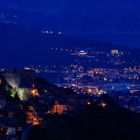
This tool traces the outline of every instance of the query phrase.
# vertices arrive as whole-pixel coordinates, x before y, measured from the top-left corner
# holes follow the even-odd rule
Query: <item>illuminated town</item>
[[[3,121],[0,123],[2,133],[10,137],[11,135],[18,138],[23,138],[26,132],[32,126],[41,125],[39,126],[45,127],[47,124],[47,118],[51,115],[56,114],[60,115],[65,114],[71,114],[75,115],[82,109],[83,111],[86,106],[91,106],[94,102],[103,108],[108,108],[109,104],[101,99],[103,95],[109,96],[116,101],[120,107],[130,110],[130,111],[140,113],[140,108],[139,104],[140,98],[140,66],[124,66],[127,61],[122,56],[130,54],[128,53],[117,50],[111,50],[107,53],[103,52],[96,52],[92,53],[87,50],[77,50],[75,51],[67,49],[63,49],[51,48],[52,51],[64,51],[68,52],[73,57],[78,61],[78,64],[64,65],[51,65],[31,67],[26,67],[22,70],[15,70],[1,69],[0,76],[0,86],[2,93],[0,99],[0,109],[6,113],[1,112],[0,116]],[[86,66],[83,61],[83,57],[99,62],[101,61],[99,57],[96,56],[99,54],[106,55],[107,59],[108,59],[107,63],[113,66],[123,65],[121,67],[115,68],[97,68],[90,66],[91,65]],[[17,111],[21,113],[21,116],[17,116]],[[92,62],[88,60],[89,64]]]
[[[108,59],[109,60],[105,63],[111,64],[117,66],[122,65],[121,67],[115,68],[97,68],[90,66],[91,61],[87,60],[89,63],[88,67],[85,65],[83,61],[79,59],[79,64],[77,65],[75,64],[67,66],[61,65],[60,66],[54,65],[50,65],[43,67],[40,66],[36,68],[32,67],[35,71],[37,73],[42,75],[47,78],[45,79],[53,83],[59,87],[68,88],[72,89],[75,93],[80,94],[87,94],[92,97],[95,98],[101,95],[102,94],[108,94],[117,100],[119,100],[120,105],[133,111],[139,112],[140,111],[140,107],[138,103],[140,99],[139,95],[140,91],[140,83],[139,85],[140,77],[140,67],[139,65],[127,66],[125,68],[125,63],[128,63],[123,57],[126,52],[122,52],[118,50],[112,50],[108,53],[104,52],[94,52],[94,58],[93,54],[87,51],[83,50],[78,51],[77,49],[75,53],[74,54],[72,50],[64,49],[51,48],[52,50],[59,51],[69,51],[71,55],[75,55],[81,58],[85,57],[90,58],[88,57],[93,58],[95,59],[92,61],[96,61],[100,63],[100,58],[95,58],[97,57],[96,55],[100,53],[105,54]],[[131,103],[131,99],[132,101],[135,97],[135,104]]]
[[[48,128],[49,122],[51,128],[53,125],[53,116],[55,119],[60,116],[69,116],[70,118],[69,122],[74,117],[75,121],[80,112],[83,112],[82,116],[90,109],[92,115],[92,110],[96,114],[98,114],[98,110],[107,111],[116,107],[121,110],[125,110],[138,114],[140,113],[140,66],[139,59],[136,58],[130,50],[125,51],[120,49],[98,49],[89,47],[87,48],[63,48],[59,47],[55,48],[51,47],[46,50],[52,54],[54,53],[57,55],[61,55],[71,60],[70,62],[55,64],[44,64],[28,66],[24,66],[24,68],[13,69],[7,68],[0,68],[0,92],[1,90],[0,99],[0,131],[1,133],[0,138],[13,139],[21,139],[26,140],[29,136],[30,131],[34,131],[36,127],[39,129],[44,129],[44,131]],[[49,34],[53,34],[45,31],[44,35]],[[56,35],[60,35],[59,33]]]
[[[0,140],[140,140],[140,25],[140,12],[139,8],[140,2],[136,0],[81,0],[0,0]]]

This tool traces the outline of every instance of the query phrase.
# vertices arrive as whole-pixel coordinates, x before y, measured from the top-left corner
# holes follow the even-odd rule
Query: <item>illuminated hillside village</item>
[[[11,139],[25,139],[27,136],[27,132],[36,126],[39,126],[39,128],[47,129],[50,123],[50,127],[52,127],[51,123],[54,123],[53,117],[59,116],[64,117],[65,115],[70,117],[70,122],[72,118],[72,120],[76,120],[78,115],[83,112],[82,116],[91,114],[95,115],[96,114],[100,115],[99,111],[103,111],[101,114],[105,111],[113,111],[110,109],[122,108],[127,112],[126,110],[139,113],[140,111],[139,103],[140,97],[139,95],[140,91],[139,85],[140,75],[140,65],[134,66],[115,68],[102,68],[86,67],[82,62],[82,58],[92,58],[93,54],[86,50],[81,50],[72,52],[70,52],[70,55],[80,59],[77,65],[72,64],[67,66],[61,65],[62,66],[51,65],[43,67],[39,65],[38,67],[26,67],[20,70],[16,70],[1,69],[0,74],[0,138],[5,137]],[[123,56],[126,55],[125,52],[122,52],[116,49],[109,51],[109,53],[101,52],[96,52],[97,56],[93,55],[98,59],[98,62],[102,61],[97,55],[104,55],[108,58],[110,63],[114,65],[121,65],[127,63]],[[57,49],[50,49],[54,51],[60,51]],[[45,80],[45,76],[47,76],[47,81]],[[88,114],[89,109],[92,111]],[[107,119],[111,114],[107,115]],[[62,52],[66,50],[66,49],[61,50]],[[100,118],[97,117],[100,123]],[[118,109],[116,112],[119,113]]]
[[[97,103],[100,108],[106,109],[110,107],[109,103],[102,99],[101,95],[106,95],[106,92],[103,92],[101,89],[89,87],[87,94],[80,94],[75,91],[75,92],[69,88],[64,88],[56,86],[46,82],[42,77],[38,76],[33,69],[29,68],[25,68],[22,70],[1,70],[0,89],[1,93],[0,98],[0,124],[1,132],[2,136],[11,137],[9,138],[16,137],[21,138],[27,130],[24,128],[39,125],[45,127],[47,123],[47,116],[54,114],[62,115],[63,114],[67,114],[76,115],[82,108],[82,110],[93,105],[93,103]],[[118,97],[121,101],[125,99],[123,95],[118,95]],[[130,108],[131,110],[131,105]]]
[[[29,126],[40,125],[45,126],[46,124],[47,116],[50,114],[54,114],[56,113],[60,115],[65,113],[69,111],[74,111],[76,113],[75,111],[77,111],[81,108],[86,105],[90,105],[91,104],[90,99],[90,97],[86,96],[82,96],[75,94],[72,90],[68,89],[58,88],[57,86],[49,84],[45,80],[41,78],[36,76],[35,71],[29,68],[25,68],[24,70],[2,70],[0,74],[1,75],[0,84],[1,95],[0,96],[0,125],[2,137],[6,135],[6,136],[11,138],[14,137],[21,137],[21,133],[23,136],[25,130],[23,129],[25,126]],[[74,109],[77,108],[76,110]]]

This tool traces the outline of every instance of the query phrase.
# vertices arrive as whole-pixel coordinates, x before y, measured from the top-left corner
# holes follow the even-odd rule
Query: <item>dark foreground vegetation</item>
[[[100,107],[95,104],[88,106],[84,110],[78,111],[80,112],[76,115],[70,115],[72,113],[68,113],[69,115],[55,115],[49,116],[48,120],[47,125],[45,128],[36,126],[30,132],[28,136],[28,140],[139,140],[140,138],[140,115],[129,111],[124,109],[119,108],[108,100],[108,104],[109,106],[105,108]]]

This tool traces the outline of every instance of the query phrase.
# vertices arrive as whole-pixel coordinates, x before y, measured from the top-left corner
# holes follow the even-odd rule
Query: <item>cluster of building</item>
[[[48,116],[55,114],[59,114],[60,115],[71,112],[72,115],[77,113],[81,108],[83,109],[87,106],[91,106],[93,102],[97,102],[100,107],[106,108],[108,105],[100,99],[101,95],[107,94],[111,96],[122,106],[131,110],[132,111],[140,112],[140,108],[139,104],[140,98],[140,66],[126,66],[117,68],[113,68],[103,67],[96,68],[90,65],[85,65],[80,61],[80,63],[68,65],[69,66],[59,65],[50,65],[43,67],[39,65],[38,67],[26,67],[22,70],[9,70],[1,69],[0,74],[0,121],[0,125],[1,137],[14,138],[21,137],[27,130],[28,126],[39,125],[44,126],[47,124],[47,120]],[[73,55],[78,58],[85,58],[92,59],[99,60],[97,56],[105,56],[105,61],[108,60],[107,63],[113,62],[113,65],[118,64],[115,62],[124,62],[125,60],[122,61],[124,54],[126,53],[115,49],[108,52],[92,52],[88,50],[77,50],[65,49],[59,48],[61,49],[52,48],[52,51],[67,51],[69,55]],[[40,78],[43,76],[44,79]],[[48,81],[49,83],[45,82]]]
[[[39,94],[37,88],[36,89],[34,84],[35,80],[35,73],[33,70],[24,68],[26,69],[22,70],[5,70],[0,72],[0,129],[1,133],[0,134],[0,138],[5,139],[20,139],[22,134],[23,129],[26,124],[26,119],[27,115],[26,114],[27,110],[24,108],[28,108],[28,106],[24,105],[24,102],[30,99],[31,98],[39,97]],[[32,123],[35,124],[35,122]]]
[[[54,83],[59,87],[70,88],[75,92],[78,94],[87,94],[93,97],[98,96],[102,94],[109,94],[113,97],[115,97],[117,101],[119,97],[115,95],[121,95],[119,94],[114,94],[117,93],[126,94],[125,98],[122,98],[124,99],[120,101],[121,105],[123,100],[123,105],[125,108],[126,103],[130,102],[128,98],[134,97],[134,93],[135,94],[137,95],[137,99],[140,99],[139,95],[140,91],[140,83],[139,85],[140,79],[140,68],[139,66],[119,68],[88,68],[82,65],[78,65],[62,66],[59,67],[55,65],[56,66],[50,66],[46,67],[45,71],[43,72],[46,77],[46,79],[52,83]],[[118,52],[114,51],[116,52],[113,52],[113,55]],[[137,108],[138,107],[136,105],[135,108]],[[137,109],[135,110],[138,111]]]
[[[90,48],[84,49],[76,48],[70,49],[72,48],[51,48],[52,51],[56,51],[59,53],[63,52],[67,52],[67,54],[75,58],[75,62],[73,64],[69,65],[47,65],[43,68],[40,64],[38,67],[34,67],[30,68],[32,69],[38,74],[43,75],[46,80],[57,85],[59,87],[68,88],[72,89],[75,93],[79,94],[83,94],[85,95],[87,94],[93,97],[98,96],[102,94],[109,94],[119,100],[119,96],[116,97],[114,93],[127,93],[127,96],[121,100],[121,104],[124,103],[123,106],[125,106],[128,101],[129,103],[129,98],[134,97],[134,94],[137,94],[137,99],[139,99],[140,88],[139,84],[140,78],[140,67],[139,65],[135,65],[134,61],[129,61],[130,53],[131,52],[126,51],[122,51],[117,49],[105,50],[97,50]],[[136,105],[135,108],[137,108],[138,107]],[[98,64],[100,65],[95,65]],[[135,110],[138,111],[137,109]]]
[[[91,104],[91,100],[90,96],[83,95],[79,95],[69,89],[59,88],[55,85],[52,85],[46,82],[42,79],[41,80],[39,75],[35,74],[35,71],[30,68],[26,68],[22,70],[5,70],[0,72],[0,123],[0,138],[11,139],[19,139],[25,135],[31,126],[38,125],[45,127],[47,123],[47,120],[50,115],[56,114],[61,115],[70,112],[74,112],[69,114],[73,115],[77,113],[76,112],[80,109],[85,107],[86,106]]]
[[[38,95],[37,90],[34,86],[35,78],[35,72],[33,70],[26,68],[25,69],[20,71],[14,70],[2,71],[1,74],[9,85],[10,87],[11,85],[11,95],[14,97],[16,93],[17,93],[21,101],[22,100],[27,100],[29,96],[34,95]]]
[[[130,57],[130,52],[128,51],[124,51],[116,49],[107,50],[109,49],[103,50],[98,50],[94,48],[87,47],[87,49],[75,48],[49,48],[53,51],[56,51],[58,53],[64,53],[70,56],[72,57],[70,58],[75,58],[75,63],[73,64],[82,63],[80,62],[85,63],[86,63],[90,65],[94,63],[95,65],[97,64],[103,64],[104,68],[106,66],[111,66],[109,65],[115,66],[132,65],[134,65],[136,63],[135,60],[128,61],[127,58],[129,59]],[[85,59],[81,59],[81,57],[83,58]],[[99,66],[101,65],[97,65]]]

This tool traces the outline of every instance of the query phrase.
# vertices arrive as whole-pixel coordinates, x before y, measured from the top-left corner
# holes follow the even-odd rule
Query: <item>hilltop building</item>
[[[29,69],[25,68],[25,69],[20,71],[16,70],[9,71],[5,71],[1,73],[4,78],[5,78],[6,82],[10,85],[12,89],[11,90],[11,96],[13,96],[14,97],[16,93],[17,93],[21,101],[22,100],[27,100],[29,98],[30,94],[32,94],[36,96],[37,94],[38,96],[38,92],[37,89],[34,88],[35,76],[35,72],[31,69]]]

